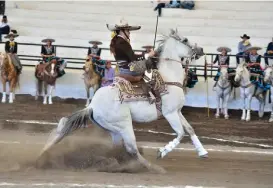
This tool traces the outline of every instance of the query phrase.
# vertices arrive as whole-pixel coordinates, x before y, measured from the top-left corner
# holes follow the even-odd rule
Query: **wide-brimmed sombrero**
[[[257,51],[263,49],[261,47],[255,46],[250,46],[252,47],[248,47],[245,51],[257,50]]]
[[[108,24],[106,24],[107,28],[111,31],[124,30],[129,30],[131,31],[138,30],[142,27],[140,26],[130,26],[128,23],[128,22],[123,19],[121,19],[119,24],[116,24],[112,26]]]
[[[95,45],[93,44],[102,45],[102,42],[94,40],[95,41],[89,41],[89,43]]]
[[[50,38],[46,38],[41,41],[44,43],[46,43],[48,41],[52,43],[53,42],[55,42],[55,39]]]
[[[248,34],[243,34],[245,35],[241,36],[242,40],[243,38],[250,39],[250,36],[246,35]]]
[[[19,35],[13,32],[10,32],[9,34],[4,37],[6,38],[10,38],[11,37],[15,38],[19,36]]]
[[[227,52],[231,52],[231,49],[227,47],[223,46],[219,47],[217,49],[218,52],[222,52],[224,50]]]

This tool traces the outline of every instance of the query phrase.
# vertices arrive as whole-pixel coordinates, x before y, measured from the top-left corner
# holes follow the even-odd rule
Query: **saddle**
[[[122,102],[125,101],[129,102],[130,101],[149,101],[152,105],[153,101],[152,103],[150,100],[152,94],[155,98],[154,102],[161,101],[161,96],[168,93],[166,87],[166,86],[161,76],[157,70],[153,70],[151,80],[147,83],[144,79],[145,76],[143,77],[140,76],[138,77],[128,75],[124,75],[120,74],[114,79],[113,86],[119,88],[120,94],[119,100]]]

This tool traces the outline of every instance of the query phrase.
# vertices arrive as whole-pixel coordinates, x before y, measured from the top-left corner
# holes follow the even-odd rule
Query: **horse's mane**
[[[187,38],[181,37],[179,34],[177,28],[176,30],[172,29],[170,29],[170,34],[168,36],[163,34],[160,35],[160,38],[162,38],[156,41],[157,43],[158,41],[158,47],[156,48],[160,49],[157,51],[162,52],[163,49],[166,42],[169,38],[174,38],[174,39],[185,43],[187,42]]]

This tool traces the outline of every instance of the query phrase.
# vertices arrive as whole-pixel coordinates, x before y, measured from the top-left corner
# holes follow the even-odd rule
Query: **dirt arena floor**
[[[40,161],[36,164],[36,157],[46,141],[50,132],[60,118],[84,107],[85,100],[53,98],[54,105],[42,105],[42,99],[35,101],[33,96],[17,94],[15,104],[0,104],[0,124],[1,128],[0,137],[0,187],[124,187],[162,187],[166,186],[181,187],[189,186],[249,188],[273,188],[273,125],[267,122],[270,114],[266,113],[264,119],[259,119],[256,112],[252,112],[252,122],[244,122],[240,120],[241,111],[231,111],[229,120],[214,118],[214,110],[210,110],[210,117],[207,117],[207,110],[202,108],[194,108],[184,107],[182,112],[194,128],[204,146],[209,152],[209,159],[199,159],[187,135],[183,140],[178,149],[169,154],[165,159],[156,160],[156,149],[163,146],[174,138],[173,132],[167,122],[163,119],[152,123],[134,124],[135,131],[139,147],[143,150],[144,156],[154,164],[162,167],[166,170],[165,174],[158,173],[141,168],[139,164],[133,160],[122,150],[112,150],[110,136],[92,125],[88,128],[81,130],[65,139]]]

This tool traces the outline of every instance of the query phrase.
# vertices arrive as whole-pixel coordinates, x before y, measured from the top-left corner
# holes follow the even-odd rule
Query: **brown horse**
[[[89,61],[86,61],[84,68],[83,66],[84,72],[84,80],[87,96],[86,106],[88,106],[92,99],[91,97],[90,99],[90,89],[92,86],[94,94],[99,88],[101,82],[101,78],[99,74],[96,73],[94,69],[93,63],[90,59]]]
[[[36,66],[35,74],[36,80],[37,78],[36,87],[36,94],[35,99],[36,101],[41,94],[44,89],[44,97],[43,104],[47,104],[47,97],[48,99],[48,104],[53,104],[52,101],[52,94],[53,90],[55,87],[55,85],[57,77],[57,68],[56,63],[57,65],[57,61],[56,59],[52,59],[51,61],[46,63],[40,64]],[[50,90],[48,95],[48,93],[48,85],[50,85]]]
[[[0,65],[1,77],[3,88],[2,103],[5,103],[6,101],[6,83],[9,82],[9,92],[10,90],[9,99],[9,103],[13,103],[13,101],[15,98],[15,91],[16,87],[19,87],[19,75],[15,68],[15,67],[12,62],[12,60],[9,54],[5,53],[0,53]]]

